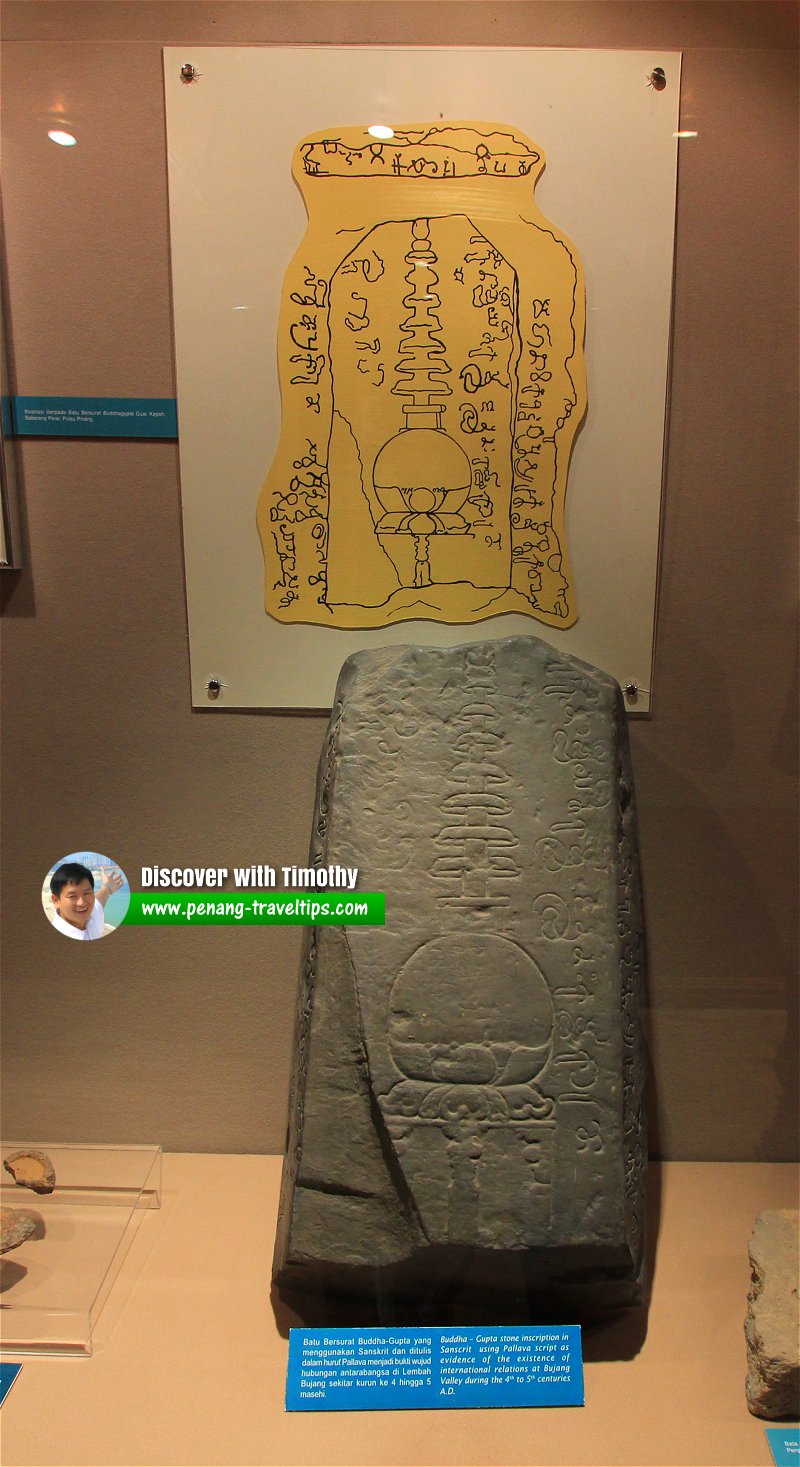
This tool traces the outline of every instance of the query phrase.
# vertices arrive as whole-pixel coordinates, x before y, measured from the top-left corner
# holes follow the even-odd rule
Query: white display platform
[[[743,1394],[746,1369],[743,1327],[749,1278],[747,1244],[756,1214],[765,1208],[797,1205],[797,1169],[791,1165],[668,1163],[651,1169],[650,1212],[659,1219],[652,1303],[645,1337],[638,1311],[584,1335],[586,1406],[566,1409],[374,1413],[285,1414],[283,1405],[288,1344],[276,1326],[268,1287],[281,1167],[276,1157],[166,1155],[161,1211],[145,1212],[102,1319],[114,1323],[88,1360],[28,1358],[2,1408],[3,1467],[73,1467],[373,1467],[745,1467],[769,1467],[765,1423],[749,1415]],[[299,1321],[281,1310],[281,1328]]]

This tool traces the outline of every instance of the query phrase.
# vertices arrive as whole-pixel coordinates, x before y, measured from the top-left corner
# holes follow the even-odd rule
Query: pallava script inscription
[[[498,124],[455,123],[412,125],[379,142],[360,126],[310,135],[296,149],[292,169],[309,211],[308,229],[284,282],[278,344],[283,416],[279,448],[260,498],[258,518],[266,565],[266,609],[275,619],[345,628],[378,627],[413,618],[464,624],[513,611],[565,628],[578,617],[564,536],[564,507],[570,451],[586,405],[583,345],[585,310],[582,268],[573,244],[539,213],[532,188],[545,163],[540,150],[524,135]]]

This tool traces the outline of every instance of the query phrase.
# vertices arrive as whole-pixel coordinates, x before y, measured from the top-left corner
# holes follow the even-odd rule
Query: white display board
[[[645,713],[650,704],[671,309],[680,70],[678,53],[453,48],[167,48],[164,53],[182,495],[193,700],[196,706],[328,708],[342,660],[358,648],[412,642],[441,646],[507,635],[538,635],[641,690],[630,708]],[[281,411],[276,348],[280,299],[285,271],[305,232],[306,213],[290,172],[293,152],[302,136],[320,129],[377,123],[393,126],[462,118],[510,124],[534,140],[548,162],[535,191],[538,208],[576,243],[586,277],[588,411],[573,451],[566,505],[566,531],[580,615],[566,631],[514,613],[463,626],[419,620],[366,631],[280,623],[264,611],[264,564],[255,508],[278,444]],[[662,68],[666,85],[652,86],[655,67]],[[216,698],[208,693],[211,679],[222,685]]]

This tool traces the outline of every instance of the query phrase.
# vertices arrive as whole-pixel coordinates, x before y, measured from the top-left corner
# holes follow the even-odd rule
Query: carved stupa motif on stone
[[[588,1309],[634,1300],[642,1277],[645,1144],[643,1113],[644,1057],[640,1020],[643,944],[633,797],[622,695],[613,679],[531,637],[444,649],[404,647],[355,654],[342,669],[319,778],[310,863],[357,866],[360,889],[386,892],[386,926],[319,927],[309,936],[301,978],[295,1064],[275,1266],[276,1280],[289,1287],[419,1296],[456,1273],[478,1291],[535,1290]]]
[[[583,275],[576,249],[534,204],[534,185],[545,163],[540,149],[522,134],[501,125],[451,122],[397,128],[389,141],[375,141],[364,128],[335,129],[307,137],[294,153],[293,172],[309,212],[308,231],[286,274],[280,315],[278,350],[282,400],[282,437],[258,507],[266,567],[266,610],[279,620],[339,627],[376,627],[414,618],[466,624],[508,611],[567,628],[577,615],[564,532],[564,503],[571,446],[585,410]]]

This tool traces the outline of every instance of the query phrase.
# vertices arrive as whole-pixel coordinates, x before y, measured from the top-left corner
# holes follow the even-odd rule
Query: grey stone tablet
[[[282,1287],[405,1298],[453,1288],[497,1297],[499,1291],[538,1292],[577,1311],[635,1300],[641,1279],[646,1141],[643,1118],[644,1057],[640,1026],[643,944],[634,807],[624,708],[615,680],[534,638],[519,637],[442,649],[405,646],[358,653],[343,665],[320,767],[310,864],[358,867],[358,890],[386,892],[386,927],[320,927],[309,932],[301,975],[295,1060],[274,1274]]]

